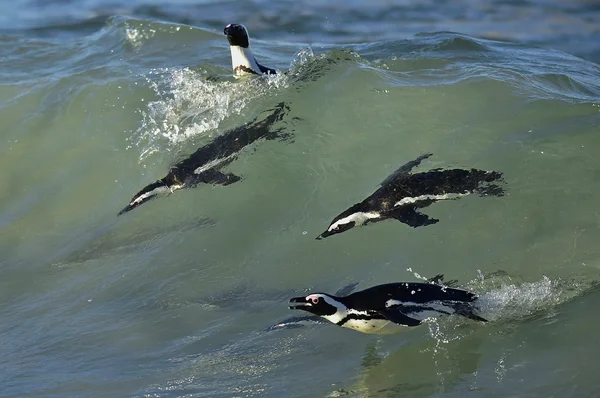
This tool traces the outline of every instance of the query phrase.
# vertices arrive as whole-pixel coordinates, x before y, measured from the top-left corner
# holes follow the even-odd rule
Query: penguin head
[[[332,296],[322,293],[317,293],[302,297],[297,297],[290,299],[290,303],[294,304],[289,306],[289,309],[298,309],[306,311],[318,316],[327,317],[336,314],[341,308],[345,308],[342,303],[337,300]]]
[[[329,236],[344,232],[356,226],[356,222],[348,217],[340,219],[334,219],[331,223],[327,230],[320,234],[316,239],[320,240]]]
[[[381,218],[380,214],[376,212],[365,212],[361,203],[359,203],[351,207],[333,219],[326,231],[325,231],[316,238],[318,240],[340,233],[344,232],[357,226],[362,225],[372,219]]]
[[[119,216],[153,199],[161,194],[166,194],[174,191],[174,190],[182,188],[184,184],[177,180],[176,176],[170,173],[168,176],[153,183],[147,186],[140,191],[133,197],[128,205],[117,214]]]
[[[238,46],[244,48],[249,48],[249,37],[248,32],[244,25],[240,24],[228,24],[224,29],[224,33],[227,37],[230,46]]]

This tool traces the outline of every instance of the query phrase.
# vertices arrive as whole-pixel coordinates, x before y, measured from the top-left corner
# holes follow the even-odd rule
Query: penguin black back
[[[387,300],[390,299],[407,302],[420,303],[424,303],[432,301],[452,301],[471,302],[475,300],[477,296],[470,292],[464,290],[451,288],[430,283],[430,284],[403,282],[378,285],[358,292],[353,293],[348,296],[339,298],[345,305],[358,310],[364,310],[378,308],[382,308]]]

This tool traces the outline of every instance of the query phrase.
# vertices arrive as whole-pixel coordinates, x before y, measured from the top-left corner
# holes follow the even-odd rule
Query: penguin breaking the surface
[[[317,315],[311,315],[309,316],[294,316],[281,321],[267,329],[268,331],[275,330],[288,329],[301,327],[308,324],[326,324],[330,322]],[[447,287],[453,287],[458,284],[458,280],[454,279],[445,282],[443,274],[439,274],[426,280],[429,283],[440,285]],[[334,293],[335,296],[345,296],[350,295],[358,284],[358,282],[355,282],[343,287]]]
[[[445,315],[457,314],[470,319],[482,322],[488,321],[475,313],[477,296],[469,291],[429,283],[400,282],[378,285],[343,297],[321,293],[314,293],[307,296],[291,298],[289,308],[303,310],[319,316],[339,326],[370,334],[388,334],[400,332],[405,327],[412,327],[420,325],[425,319],[434,318]]]
[[[224,33],[227,37],[230,47],[232,62],[232,66],[235,77],[251,74],[276,74],[276,70],[264,66],[258,63],[253,53],[250,48],[248,31],[244,25],[238,24],[228,24],[224,29]]]
[[[178,189],[194,187],[200,183],[219,185],[228,185],[238,181],[242,178],[231,173],[224,173],[219,170],[234,160],[238,153],[245,147],[260,139],[267,139],[286,138],[290,134],[282,132],[284,127],[272,128],[275,123],[281,121],[289,111],[287,103],[281,103],[268,111],[269,113],[265,118],[258,120],[258,118],[244,125],[228,131],[217,137],[210,143],[200,148],[187,158],[171,167],[168,175],[145,187],[133,196],[129,204],[117,214],[121,215],[162,194],[168,194]]]
[[[400,167],[383,181],[380,188],[364,200],[352,206],[333,219],[326,231],[315,239],[322,239],[332,235],[344,232],[354,227],[391,218],[395,219],[414,228],[434,224],[439,221],[419,212],[418,209],[426,207],[440,200],[456,199],[470,194],[502,196],[504,192],[501,186],[496,183],[502,181],[502,173],[494,171],[454,169],[447,170],[435,169],[411,175],[410,171],[425,159],[429,158],[433,154],[424,154]]]

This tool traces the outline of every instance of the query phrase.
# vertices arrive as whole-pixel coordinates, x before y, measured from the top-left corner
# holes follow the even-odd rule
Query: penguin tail
[[[473,191],[477,194],[481,196],[504,196],[504,190],[501,184],[505,183],[504,182],[503,173],[495,171],[487,171],[472,169],[471,172],[474,177],[479,181],[479,186]]]
[[[478,315],[474,312],[476,308],[473,303],[461,303],[455,307],[456,313],[469,319],[481,322],[488,322],[488,320]]]

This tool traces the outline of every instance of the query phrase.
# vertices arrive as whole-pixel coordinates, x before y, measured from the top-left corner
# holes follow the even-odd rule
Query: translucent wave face
[[[311,48],[300,49],[291,59],[289,75],[284,73],[258,77],[249,77],[236,81],[217,76],[211,76],[204,70],[169,68],[153,70],[145,79],[158,98],[147,103],[146,108],[141,110],[142,120],[139,127],[132,138],[134,145],[140,149],[140,161],[157,151],[168,149],[192,137],[216,134],[221,123],[230,116],[243,114],[249,104],[262,98],[276,95],[290,86],[293,76],[316,57]],[[128,37],[134,39],[140,35],[132,36],[128,31]]]

